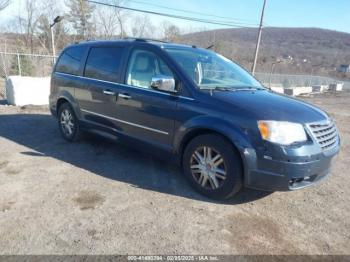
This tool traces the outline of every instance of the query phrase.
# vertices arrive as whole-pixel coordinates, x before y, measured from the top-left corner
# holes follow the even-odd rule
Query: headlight
[[[289,145],[295,142],[302,142],[308,140],[304,129],[302,125],[297,123],[286,122],[278,121],[258,121],[258,127],[260,131],[261,137],[265,140],[283,145]]]

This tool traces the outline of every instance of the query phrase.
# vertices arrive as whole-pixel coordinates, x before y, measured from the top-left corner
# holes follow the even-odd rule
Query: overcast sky
[[[291,27],[316,27],[329,29],[346,32],[350,33],[350,0],[268,0],[266,11],[265,22],[266,26]],[[240,0],[129,0],[126,6],[171,14],[191,16],[209,19],[224,20],[226,18],[219,18],[203,16],[196,14],[190,14],[174,10],[166,9],[159,6],[176,9],[184,9],[189,11],[206,13],[219,16],[227,17],[233,20],[238,24],[252,26],[259,23],[260,16],[263,0],[248,0],[244,1]],[[12,4],[0,13],[0,26],[2,26],[22,9],[19,6],[24,4],[24,0],[12,0]],[[225,27],[172,19],[168,19],[183,28],[193,29],[200,28],[212,29]],[[166,18],[154,16],[151,16],[153,23],[160,23]],[[109,1],[107,0],[96,0],[99,1]]]

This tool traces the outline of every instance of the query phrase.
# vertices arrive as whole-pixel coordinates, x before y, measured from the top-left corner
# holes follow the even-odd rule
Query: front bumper
[[[334,156],[339,152],[340,146],[340,142],[338,138],[337,144],[330,149],[323,151],[316,145],[305,146],[297,149],[282,150],[284,157],[277,159],[266,154],[266,152],[259,154],[253,149],[244,149],[245,173],[245,186],[251,188],[269,191],[287,191],[299,189],[310,186],[322,180],[330,174],[331,163]]]

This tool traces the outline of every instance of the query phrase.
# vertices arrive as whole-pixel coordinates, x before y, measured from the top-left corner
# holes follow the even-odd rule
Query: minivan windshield
[[[207,50],[192,48],[179,48],[169,47],[165,49],[170,56],[178,63],[187,74],[201,89],[213,89],[217,88],[234,89],[263,89],[263,86],[246,71],[235,63],[221,55]]]

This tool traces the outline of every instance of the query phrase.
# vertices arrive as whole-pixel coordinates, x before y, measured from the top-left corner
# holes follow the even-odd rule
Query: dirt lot
[[[95,138],[72,144],[66,142],[60,137],[55,121],[48,113],[46,108],[34,107],[23,108],[0,105],[0,254],[204,254],[350,254],[350,93],[344,94],[329,94],[305,99],[327,110],[335,118],[342,137],[342,149],[334,164],[332,176],[318,186],[294,192],[281,193],[277,192],[270,194],[246,189],[231,201],[223,203],[212,202],[194,192],[188,185],[176,167],[125,147]]]

